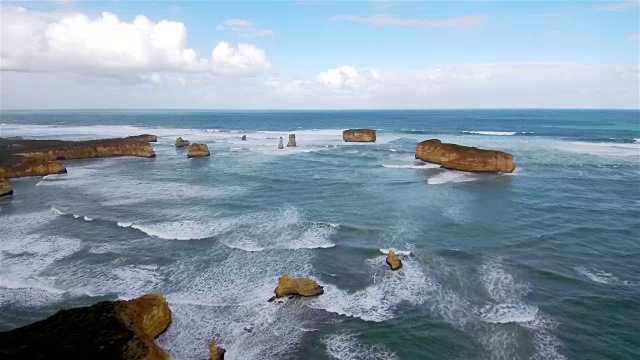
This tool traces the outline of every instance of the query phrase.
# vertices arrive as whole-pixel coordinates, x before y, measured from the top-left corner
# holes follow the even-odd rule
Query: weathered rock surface
[[[177,148],[182,148],[186,147],[190,145],[190,142],[187,140],[182,139],[182,137],[178,137],[175,142],[176,149]]]
[[[224,355],[226,352],[226,350],[222,348],[216,346],[216,345],[214,340],[210,340],[208,344],[208,347],[210,356],[210,360],[224,360]]]
[[[60,311],[44,320],[6,332],[0,332],[0,359],[38,359],[42,360],[55,359],[91,359],[168,360],[168,356],[153,340],[166,330],[171,322],[171,312],[165,299],[160,294],[151,294],[127,301],[104,301],[91,306]]]
[[[388,255],[386,259],[386,263],[390,266],[391,270],[396,270],[401,268],[402,267],[402,263],[397,256],[393,250],[390,250]]]
[[[138,141],[147,142],[157,142],[157,137],[156,135],[146,134],[140,134],[142,135],[137,135],[126,137],[125,139]]]
[[[247,139],[246,135],[243,135],[241,138],[242,141],[246,141]]]
[[[417,145],[415,158],[425,161],[442,165],[445,168],[464,171],[479,172],[512,172],[515,168],[512,155],[501,151],[487,150],[453,144],[442,143],[439,139],[432,139],[421,142]]]
[[[345,142],[376,142],[376,130],[368,129],[350,129],[343,131],[343,138]]]
[[[11,178],[34,176],[44,176],[52,174],[59,174],[66,173],[67,171],[64,165],[57,161],[50,161],[17,156],[4,162],[0,162],[0,177]]]
[[[8,180],[3,178],[0,178],[0,197],[5,196],[11,195],[13,194],[13,190]]]
[[[283,137],[280,137],[279,140],[278,149],[284,149],[283,141]]]
[[[303,278],[293,278],[286,274],[279,277],[277,288],[274,290],[275,298],[285,297],[289,295],[297,295],[305,297],[314,296],[322,294],[325,290],[317,282],[311,279]]]
[[[294,147],[298,146],[296,144],[295,134],[289,134],[289,138],[288,140],[287,147]]]
[[[195,157],[205,157],[210,156],[210,153],[207,145],[205,144],[200,144],[194,143],[196,144],[191,144],[188,149],[188,155],[186,155],[190,158]]]

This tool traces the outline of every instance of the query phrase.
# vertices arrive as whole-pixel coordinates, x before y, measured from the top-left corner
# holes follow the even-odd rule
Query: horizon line
[[[15,111],[109,111],[233,111],[238,112],[245,111],[249,112],[262,111],[440,111],[444,110],[463,111],[468,110],[481,111],[485,110],[489,111],[498,110],[635,110],[640,111],[640,107],[636,108],[583,108],[561,107],[551,107],[547,108],[541,107],[503,108],[494,108],[389,108],[371,109],[367,108],[345,109],[329,109],[307,108],[298,109],[294,108],[258,108],[254,109],[234,108],[60,108],[12,109],[0,109],[0,112]]]

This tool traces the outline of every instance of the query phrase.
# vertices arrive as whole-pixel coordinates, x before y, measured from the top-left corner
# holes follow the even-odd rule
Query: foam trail
[[[463,131],[463,133],[467,133],[474,134],[482,135],[501,136],[511,136],[517,134],[517,132],[497,131]]]
[[[393,352],[379,345],[368,345],[360,343],[353,334],[346,333],[330,334],[321,340],[326,346],[326,351],[333,359],[340,360],[396,360],[400,358]]]

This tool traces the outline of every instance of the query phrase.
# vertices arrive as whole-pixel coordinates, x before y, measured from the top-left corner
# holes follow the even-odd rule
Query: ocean
[[[207,341],[212,338],[227,350],[226,359],[640,359],[640,112],[633,110],[493,110],[355,111],[109,111],[3,111],[0,115],[0,135],[75,140],[116,137],[148,133],[158,135],[155,159],[131,157],[67,161],[68,174],[13,180],[14,196],[0,199],[0,330],[7,330],[45,318],[58,310],[160,291],[168,300],[173,312],[173,325],[157,340],[173,359],[207,359]],[[478,174],[447,170],[413,159],[417,142],[433,139],[513,153],[517,169],[512,174]],[[314,278],[326,288],[323,296],[268,303],[281,274]],[[177,136],[208,144],[212,157],[190,159],[173,145]],[[377,128],[379,140],[371,144],[344,143],[341,134],[347,128]],[[397,250],[405,267],[392,273],[384,262],[389,248]],[[277,150],[278,138],[295,132],[299,147]]]

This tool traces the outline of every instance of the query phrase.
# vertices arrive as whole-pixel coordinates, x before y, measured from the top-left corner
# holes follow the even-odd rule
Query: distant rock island
[[[346,142],[376,142],[376,130],[368,129],[349,129],[343,131],[343,140]]]
[[[487,150],[454,144],[443,143],[438,139],[431,139],[419,143],[416,149],[415,158],[428,162],[439,164],[444,168],[463,171],[478,172],[513,172],[515,168],[513,160],[513,155],[501,151]]]

